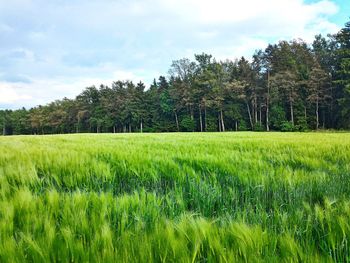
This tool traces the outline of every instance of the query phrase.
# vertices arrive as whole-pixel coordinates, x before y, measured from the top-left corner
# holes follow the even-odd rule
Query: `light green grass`
[[[0,262],[333,262],[350,262],[350,133],[261,133],[239,132],[230,133],[132,134],[103,134],[0,137]]]

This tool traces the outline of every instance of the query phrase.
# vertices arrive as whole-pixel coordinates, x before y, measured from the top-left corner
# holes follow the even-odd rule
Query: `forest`
[[[350,20],[337,34],[324,36],[318,34],[310,44],[300,39],[280,42],[268,45],[265,50],[257,50],[250,60],[244,57],[236,60],[217,61],[212,55],[204,53],[194,55],[194,61],[186,58],[173,61],[170,67],[168,76],[159,76],[148,88],[143,82],[135,83],[128,81],[115,81],[109,86],[104,85],[87,87],[74,99],[63,98],[43,106],[39,105],[30,109],[0,110],[0,127],[3,135],[22,134],[40,134],[100,132],[160,132],[183,131],[240,131],[244,130],[263,131],[300,131],[324,129],[350,129],[350,124]]]

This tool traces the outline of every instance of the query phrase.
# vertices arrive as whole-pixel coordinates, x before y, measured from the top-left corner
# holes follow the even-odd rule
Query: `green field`
[[[333,262],[350,262],[350,133],[261,133],[237,132],[231,133],[134,134],[107,134],[0,137],[0,262]]]

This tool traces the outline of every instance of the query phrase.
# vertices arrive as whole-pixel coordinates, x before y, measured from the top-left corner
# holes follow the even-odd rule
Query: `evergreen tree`
[[[336,53],[336,59],[335,82],[339,88],[339,97],[338,101],[340,106],[341,120],[342,125],[347,128],[350,128],[350,21],[346,23],[345,27],[341,29],[339,33],[334,36],[336,40],[338,45],[338,49]]]

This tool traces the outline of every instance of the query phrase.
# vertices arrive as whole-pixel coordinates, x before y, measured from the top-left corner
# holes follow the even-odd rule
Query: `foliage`
[[[258,123],[256,123],[256,125],[254,127],[254,131],[264,131],[265,129],[265,128],[262,124]]]
[[[279,105],[276,104],[271,107],[271,111],[270,120],[273,128],[277,129],[275,130],[280,130],[282,126],[283,122],[285,122],[285,116],[286,114],[283,107],[280,105]]]
[[[336,62],[336,66],[334,82],[337,84],[338,91],[340,94],[339,102],[341,107],[341,117],[342,123],[346,128],[350,128],[350,106],[349,108],[350,102],[350,21],[346,23],[345,27],[338,32],[334,37],[339,47],[335,52],[337,58]]]
[[[194,130],[194,120],[193,120],[188,116],[186,116],[181,120],[180,125],[180,130],[186,132],[190,132]]]
[[[295,127],[293,123],[288,121],[283,121],[281,124],[281,131],[286,132],[290,132],[295,130]]]
[[[299,119],[297,123],[297,125],[295,125],[294,130],[297,131],[304,132],[309,130],[308,124],[306,119],[302,117],[300,118]]]
[[[194,61],[187,58],[176,60],[171,63],[168,78],[161,76],[148,88],[141,82],[136,84],[130,81],[114,81],[111,86],[87,87],[74,99],[64,99],[30,109],[10,110],[0,111],[0,127],[3,135],[20,134],[41,134],[95,132],[129,132],[210,131],[231,131],[247,129],[254,131],[271,130],[301,130],[322,128],[331,129],[350,129],[350,21],[337,34],[324,37],[317,34],[311,46],[301,40],[281,41],[255,53],[251,61],[244,57],[236,60],[217,61],[211,54],[194,54]],[[290,121],[295,128],[288,127]]]

